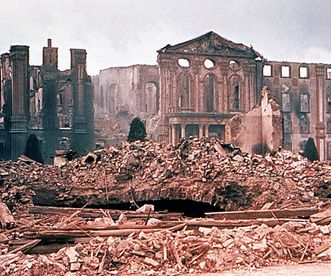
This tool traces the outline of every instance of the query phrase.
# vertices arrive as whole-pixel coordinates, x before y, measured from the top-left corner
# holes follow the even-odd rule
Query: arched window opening
[[[106,100],[107,105],[107,109],[109,113],[114,113],[116,108],[114,107],[116,107],[115,103],[117,95],[117,84],[114,83],[110,85],[109,93],[107,93],[107,102]]]
[[[205,105],[206,109],[205,107],[206,112],[214,112],[215,110],[214,97],[215,99],[215,76],[211,74],[208,74],[205,79],[205,99],[206,97]]]
[[[182,58],[178,59],[178,64],[182,67],[186,68],[190,66],[190,63],[188,59],[187,59]]]
[[[34,89],[34,80],[32,76],[30,78],[30,91],[33,91]]]
[[[158,94],[157,87],[154,83],[150,82],[146,84],[145,89],[146,107],[146,111],[149,115],[153,115],[157,113],[158,111]]]
[[[104,109],[104,94],[103,87],[101,84],[100,89],[99,102],[99,106],[102,113]]]
[[[330,113],[331,113],[331,86],[330,84],[327,88],[327,94],[326,92],[327,102],[327,112]]]
[[[178,105],[181,108],[190,108],[190,76],[186,74],[181,78],[180,79],[179,87],[180,89]]]
[[[230,110],[234,111],[238,111],[242,109],[242,99],[240,83],[240,77],[238,76],[233,76],[230,80]]]
[[[205,59],[204,62],[204,64],[205,68],[210,69],[215,67],[215,65],[214,61],[209,59]]]
[[[240,69],[240,62],[235,60],[231,60],[229,63],[229,68],[234,71],[236,71]]]

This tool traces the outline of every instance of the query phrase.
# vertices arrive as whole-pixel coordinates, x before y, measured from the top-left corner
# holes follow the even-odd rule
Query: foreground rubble
[[[288,152],[278,152],[271,156],[248,155],[230,145],[226,145],[215,139],[205,139],[190,138],[183,141],[175,147],[150,141],[129,143],[124,143],[117,147],[110,147],[90,153],[86,156],[73,160],[60,168],[52,166],[42,166],[24,159],[17,162],[1,162],[2,200],[9,206],[13,206],[15,202],[26,203],[33,197],[35,204],[43,204],[63,206],[103,205],[161,200],[192,200],[209,204],[226,210],[249,209],[259,209],[267,202],[273,202],[275,208],[289,205],[300,206],[307,203],[318,202],[317,197],[328,197],[330,193],[331,170],[328,164],[316,162],[312,163],[305,159],[301,155]]]
[[[182,275],[186,273],[220,272],[232,269],[252,269],[260,267],[287,264],[324,261],[331,261],[331,216],[330,209],[311,215],[309,220],[303,219],[289,218],[285,220],[279,219],[260,219],[250,220],[251,225],[242,227],[234,226],[250,222],[247,220],[219,220],[198,218],[189,220],[162,221],[157,219],[137,220],[123,219],[123,214],[116,222],[108,216],[85,221],[76,217],[82,209],[78,209],[75,214],[64,218],[48,218],[43,222],[38,221],[34,227],[23,226],[10,233],[6,232],[2,235],[12,235],[12,245],[15,234],[18,241],[24,238],[29,240],[25,245],[10,249],[3,247],[0,257],[0,268],[3,275],[125,275],[131,274],[148,275]],[[35,246],[43,240],[67,239],[75,237],[74,244],[65,246],[54,253],[43,255],[25,255],[20,251],[33,250],[44,250],[47,245]],[[298,210],[298,214],[303,211]]]
[[[44,166],[24,157],[16,162],[0,160],[0,188],[3,214],[0,218],[2,230],[0,234],[0,267],[1,275],[148,275],[177,275],[224,271],[232,269],[252,269],[265,266],[296,263],[331,261],[331,211],[329,202],[331,174],[330,166],[326,163],[310,162],[298,154],[280,152],[265,156],[251,156],[230,145],[223,144],[216,139],[204,139],[190,138],[183,141],[175,147],[150,141],[127,143],[93,152],[69,162],[62,167]],[[154,202],[159,200],[186,200],[184,204],[190,204],[189,200],[209,204],[217,211],[205,213],[203,218],[189,218],[178,212],[160,211],[147,204],[136,211],[125,211],[87,208],[91,206],[109,206],[116,207],[116,203],[128,203],[140,206],[143,201]],[[65,208],[65,206],[77,206],[81,208]]]

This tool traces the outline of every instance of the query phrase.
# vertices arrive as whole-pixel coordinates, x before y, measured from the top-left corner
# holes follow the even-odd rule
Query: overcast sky
[[[266,58],[270,60],[280,60],[331,63],[331,9],[330,0],[0,0],[0,53],[9,51],[9,46],[18,44],[30,46],[30,64],[39,65],[42,61],[42,47],[47,45],[47,38],[52,38],[54,47],[59,47],[59,69],[68,69],[70,63],[69,48],[86,48],[88,55],[88,73],[94,75],[104,68],[137,64],[156,64],[157,50],[168,44],[176,44],[194,38],[211,30],[235,42],[251,45]]]

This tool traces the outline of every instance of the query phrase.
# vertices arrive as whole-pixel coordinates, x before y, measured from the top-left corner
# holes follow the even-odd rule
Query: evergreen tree
[[[33,135],[30,135],[26,143],[25,156],[29,157],[31,159],[36,161],[40,163],[43,163],[43,160],[41,151],[39,145],[38,139],[36,135],[35,134],[31,134]]]
[[[135,117],[130,124],[130,128],[128,136],[128,141],[130,142],[139,140],[141,141],[145,140],[146,136],[147,135],[145,126],[141,119],[137,117]]]
[[[311,161],[315,161],[319,160],[319,157],[317,149],[313,138],[311,136],[307,141],[304,148],[304,155],[307,159]]]

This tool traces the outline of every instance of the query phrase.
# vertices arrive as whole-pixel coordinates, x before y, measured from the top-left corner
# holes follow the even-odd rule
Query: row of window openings
[[[239,70],[241,65],[239,61],[234,60],[230,60],[228,64],[229,68],[236,71],[237,70]],[[183,58],[179,58],[178,60],[178,64],[182,67],[186,68],[190,67],[190,61],[187,59]],[[205,58],[204,63],[205,68],[210,69],[214,68],[216,66],[214,61],[210,59],[206,59]]]
[[[285,112],[292,112],[292,108],[291,95],[288,93],[283,93],[282,96],[282,111]],[[309,99],[309,95],[307,94],[300,94],[300,112],[304,113],[308,113],[310,112]],[[327,104],[326,108],[327,108],[326,112],[331,113],[331,95],[328,95],[327,98]]]
[[[242,103],[243,104],[241,97],[243,96],[241,94],[239,80],[235,78],[233,78],[230,83],[230,98],[229,96],[230,109],[233,111],[238,111],[243,109]],[[206,94],[205,111],[208,112],[215,112],[215,102],[214,104],[215,96],[215,77],[212,75],[208,75],[205,81],[205,96]],[[190,81],[188,76],[185,76],[182,82],[179,96],[178,101],[178,108],[191,108],[190,97]]]
[[[299,129],[300,133],[304,134],[305,133],[310,133],[310,123],[309,118],[303,115],[301,115],[299,119]],[[291,132],[292,134],[292,123],[291,118],[292,117],[284,115],[284,133],[290,134]],[[327,126],[326,131],[328,134],[331,134],[331,120],[327,122]]]
[[[299,118],[299,133],[303,134],[308,133],[310,133],[310,121],[308,117],[304,114],[301,114]],[[292,133],[292,123],[291,116],[288,114],[284,114],[283,119],[283,124],[284,132],[285,134],[289,134]]]
[[[288,93],[282,93],[282,111],[285,112],[292,112],[292,106],[291,95]],[[307,94],[300,94],[300,112],[307,113],[311,112],[310,111],[309,102],[309,95]],[[331,108],[331,105],[330,106]]]
[[[287,78],[291,77],[291,70],[290,66],[286,65],[282,65],[281,68],[281,77]],[[308,67],[306,66],[299,66],[299,78],[309,78],[309,74]],[[272,75],[272,65],[271,65],[268,64],[263,66],[263,76],[267,77],[271,77]],[[326,75],[327,79],[331,79],[331,68],[327,68],[326,71]]]

